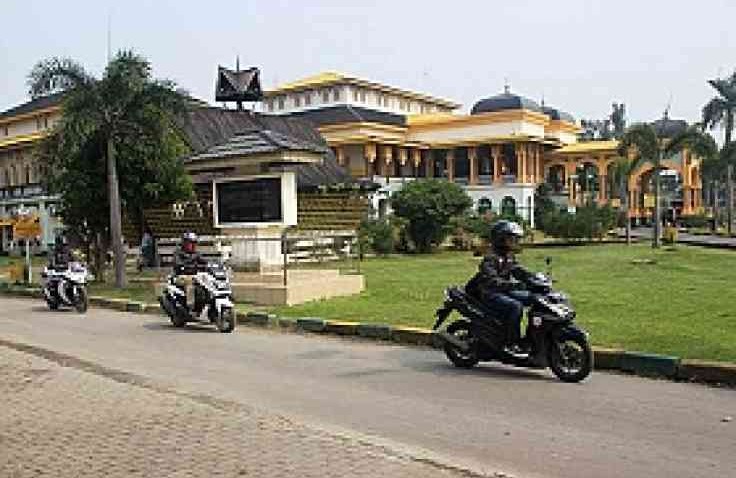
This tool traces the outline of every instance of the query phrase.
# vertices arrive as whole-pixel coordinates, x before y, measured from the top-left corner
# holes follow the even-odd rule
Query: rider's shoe
[[[530,347],[526,340],[522,340],[516,343],[510,344],[503,348],[508,353],[515,356],[525,356],[529,355],[530,351]]]

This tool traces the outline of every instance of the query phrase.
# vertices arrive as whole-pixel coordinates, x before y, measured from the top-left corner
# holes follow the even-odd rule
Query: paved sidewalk
[[[108,379],[103,371],[92,373],[52,361],[0,346],[0,476],[5,478],[48,477],[212,477],[216,476],[291,477],[375,476],[424,478],[468,475],[354,440],[304,426],[282,417],[246,409],[242,405],[211,401],[205,397],[192,397],[146,385],[126,382],[131,378],[121,374]]]

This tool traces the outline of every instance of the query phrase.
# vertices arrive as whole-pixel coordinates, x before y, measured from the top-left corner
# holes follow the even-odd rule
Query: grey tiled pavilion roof
[[[184,162],[188,163],[216,159],[291,151],[299,151],[325,155],[329,151],[327,147],[296,138],[271,130],[252,129],[234,135],[222,143],[214,145],[203,151],[186,158]]]
[[[215,147],[226,145],[232,138],[258,131],[263,132],[256,138],[252,137],[247,140],[249,147],[276,147],[277,144],[288,148],[307,148],[299,150],[318,152],[322,152],[323,158],[322,163],[302,164],[288,167],[297,172],[297,184],[300,189],[311,188],[324,185],[353,183],[353,181],[345,169],[337,164],[336,158],[323,138],[313,125],[306,121],[282,116],[261,114],[245,111],[239,111],[213,107],[193,108],[178,119],[177,123],[184,139],[190,147],[193,156],[197,156]],[[241,138],[245,143],[247,138]]]

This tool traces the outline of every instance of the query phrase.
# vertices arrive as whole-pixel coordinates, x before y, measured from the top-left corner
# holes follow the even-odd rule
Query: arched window
[[[516,202],[514,198],[510,196],[505,196],[502,201],[501,206],[501,214],[505,216],[511,216],[516,215]]]
[[[32,169],[30,165],[25,166],[25,184],[27,185],[32,184]]]
[[[17,180],[16,169],[14,165],[10,166],[10,171],[9,186],[13,186],[17,185]]]
[[[478,202],[477,209],[478,213],[482,215],[488,212],[492,212],[492,201],[490,198],[486,197],[481,197]]]

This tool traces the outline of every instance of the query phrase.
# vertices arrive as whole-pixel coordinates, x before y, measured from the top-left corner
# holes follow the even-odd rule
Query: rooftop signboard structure
[[[231,70],[218,65],[218,70],[216,86],[216,101],[227,102],[236,102],[238,110],[242,110],[242,102],[258,102],[263,100],[263,94],[260,83],[260,70],[256,67],[252,67],[244,70],[240,70],[239,65],[239,61],[237,61],[235,70]]]

